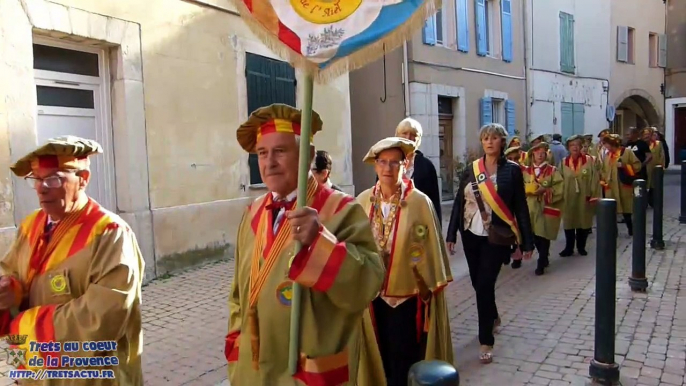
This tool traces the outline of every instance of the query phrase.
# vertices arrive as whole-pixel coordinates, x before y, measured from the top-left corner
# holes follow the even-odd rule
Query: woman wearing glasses
[[[365,191],[358,196],[358,201],[368,213],[376,242],[386,269],[386,279],[379,295],[372,303],[370,309],[375,328],[379,348],[388,385],[406,385],[409,369],[415,363],[425,359],[438,359],[453,363],[453,352],[446,301],[443,289],[452,279],[446,249],[432,202],[426,195],[414,188],[413,181],[403,177],[408,158],[416,149],[415,142],[400,137],[391,137],[380,141],[372,147],[363,162],[374,165],[379,180],[374,187]]]

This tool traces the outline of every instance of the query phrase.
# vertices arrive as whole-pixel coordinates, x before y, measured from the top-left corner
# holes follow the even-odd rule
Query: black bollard
[[[456,369],[450,364],[446,362],[438,360],[426,360],[414,364],[409,370],[408,379],[408,386],[460,386],[459,375]]]
[[[646,181],[641,179],[633,181],[633,229],[632,252],[632,271],[628,281],[632,291],[638,291],[643,292],[648,288],[648,283],[645,276],[646,264],[646,221],[647,199]]]
[[[680,184],[681,188],[681,213],[678,221],[682,224],[686,224],[686,160],[682,160],[681,166],[681,180]]]
[[[597,212],[597,222],[598,234],[604,237],[597,237],[596,246],[595,333],[595,341],[594,358],[590,361],[589,376],[601,384],[613,384],[619,381],[619,366],[615,361],[615,322],[616,300],[616,266],[617,236],[618,232],[616,219],[617,209],[617,202],[613,199],[601,199],[598,205]]]
[[[652,193],[653,197],[653,233],[650,245],[653,249],[662,250],[665,248],[665,243],[663,239],[663,232],[664,188],[664,170],[662,166],[656,166],[653,171],[653,175],[652,179],[653,187]]]

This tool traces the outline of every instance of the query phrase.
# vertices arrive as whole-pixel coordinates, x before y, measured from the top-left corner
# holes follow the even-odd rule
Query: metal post
[[[646,181],[641,179],[633,181],[633,230],[632,253],[632,271],[628,281],[632,291],[638,291],[643,292],[648,288],[648,283],[645,276],[646,264],[646,220],[647,200]]]
[[[617,202],[613,199],[601,199],[598,205],[597,212],[597,222],[598,234],[604,237],[597,237],[596,248],[596,265],[595,344],[594,357],[590,362],[589,375],[598,382],[605,384],[611,384],[619,381],[619,366],[615,361],[615,320],[616,298],[616,273],[617,229],[616,217],[617,209]]]
[[[458,373],[454,366],[446,362],[438,360],[426,360],[414,364],[409,370],[408,379],[408,386],[459,386],[460,382]]]
[[[664,189],[664,170],[662,166],[656,166],[653,171],[652,183],[653,185],[652,193],[653,197],[653,232],[652,239],[650,244],[653,249],[662,250],[665,248],[665,243],[663,239],[663,233]]]
[[[686,160],[682,160],[681,167],[681,184],[680,182],[681,190],[681,213],[678,221],[682,224],[686,224]]]

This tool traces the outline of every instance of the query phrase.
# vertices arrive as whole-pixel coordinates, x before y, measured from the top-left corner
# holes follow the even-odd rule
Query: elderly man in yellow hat
[[[406,385],[410,367],[415,363],[425,359],[438,359],[452,363],[453,355],[446,299],[443,289],[452,279],[447,252],[431,199],[414,187],[413,181],[402,178],[409,158],[416,149],[416,143],[403,138],[392,137],[381,140],[372,147],[364,158],[364,162],[374,166],[379,180],[375,186],[362,192],[358,197],[358,201],[364,208],[372,225],[373,234],[384,261],[387,273],[385,283],[379,295],[371,304],[377,339],[388,385]]]
[[[143,385],[141,364],[142,340],[140,301],[144,262],[133,232],[123,220],[87,196],[85,191],[91,178],[89,157],[102,152],[102,147],[95,141],[69,136],[52,139],[15,163],[10,169],[19,177],[23,177],[36,190],[41,208],[30,215],[19,225],[16,239],[9,252],[0,263],[0,311],[2,334],[10,334],[11,340],[25,340],[18,349],[26,350],[26,364],[31,371],[41,368],[82,370],[62,356],[83,357],[94,365],[87,370],[98,370],[103,379],[46,379],[41,385]],[[48,353],[35,350],[37,343],[46,343]],[[47,354],[60,360],[46,364]],[[51,374],[46,372],[46,378],[51,378]]]
[[[307,207],[294,210],[298,181],[299,141],[312,142],[312,138],[300,138],[301,111],[286,105],[276,104],[258,109],[237,130],[237,140],[246,153],[257,153],[260,174],[269,191],[252,202],[243,215],[238,232],[235,256],[235,276],[229,293],[229,318],[225,349],[231,383],[237,385],[376,385],[382,370],[369,317],[363,321],[363,315],[382,286],[384,273],[366,213],[353,197],[318,184],[313,175],[309,175],[307,185]],[[295,375],[289,374],[288,363],[289,332],[293,282],[302,285],[301,312],[300,361]],[[322,121],[316,112],[312,112],[312,134],[322,129]],[[304,248],[294,257],[294,241],[300,242]],[[311,146],[309,164],[314,156],[314,146]]]

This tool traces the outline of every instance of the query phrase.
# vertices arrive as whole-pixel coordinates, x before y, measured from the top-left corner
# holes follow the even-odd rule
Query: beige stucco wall
[[[136,132],[142,135],[134,140],[114,133],[115,159],[118,209],[138,232],[148,266],[148,278],[208,256],[220,256],[235,239],[236,227],[250,198],[265,191],[257,187],[245,187],[249,180],[247,156],[235,141],[235,129],[248,114],[244,75],[245,52],[273,56],[249,31],[236,15],[192,2],[176,0],[123,1],[65,0],[49,3],[42,0],[26,0],[27,10],[23,9],[19,0],[0,0],[0,90],[14,89],[10,98],[0,98],[0,170],[7,170],[10,162],[35,145],[35,85],[33,81],[31,50],[33,32],[60,38],[73,34],[96,41],[107,41],[112,55],[122,57],[120,72],[142,67],[139,80],[122,79],[121,88],[127,91],[136,87],[139,93],[114,93],[112,110],[114,126],[121,118],[136,121]],[[333,181],[352,190],[349,83],[346,75],[325,86],[315,86],[314,106],[325,122],[325,130],[316,137],[315,144],[329,151],[334,159]],[[0,249],[10,240],[15,224],[10,175],[6,172],[0,174],[0,229]],[[136,30],[135,40],[122,45],[122,37],[112,36]],[[231,10],[228,0],[214,0],[213,5]],[[140,52],[138,59],[126,55],[130,51]],[[135,166],[126,163],[131,159],[140,160]]]
[[[682,1],[670,1],[668,5],[667,22],[668,48],[667,49],[667,97],[671,98],[686,97],[686,51],[685,47],[686,37],[686,2]]]
[[[659,126],[663,126],[664,112],[664,98],[659,88],[664,82],[664,69],[649,67],[649,33],[665,34],[665,5],[662,1],[652,2],[647,2],[639,0],[612,0],[612,30],[611,35],[612,49],[611,53],[613,57],[611,74],[610,101],[617,108],[626,97],[637,95],[649,101],[658,113],[658,122],[648,122]],[[635,56],[635,64],[617,62],[617,26],[628,26],[636,29]],[[629,127],[628,121],[636,120],[630,115],[625,117],[624,127]]]
[[[373,166],[366,164],[362,161],[368,150],[378,141],[386,137],[393,136],[396,126],[405,116],[405,100],[402,75],[403,49],[400,48],[388,54],[385,61],[386,71],[384,80],[384,66],[383,59],[377,61],[350,73],[350,85],[352,116],[352,135],[354,139],[352,150],[352,159],[354,182],[357,194],[374,185],[376,177]]]

